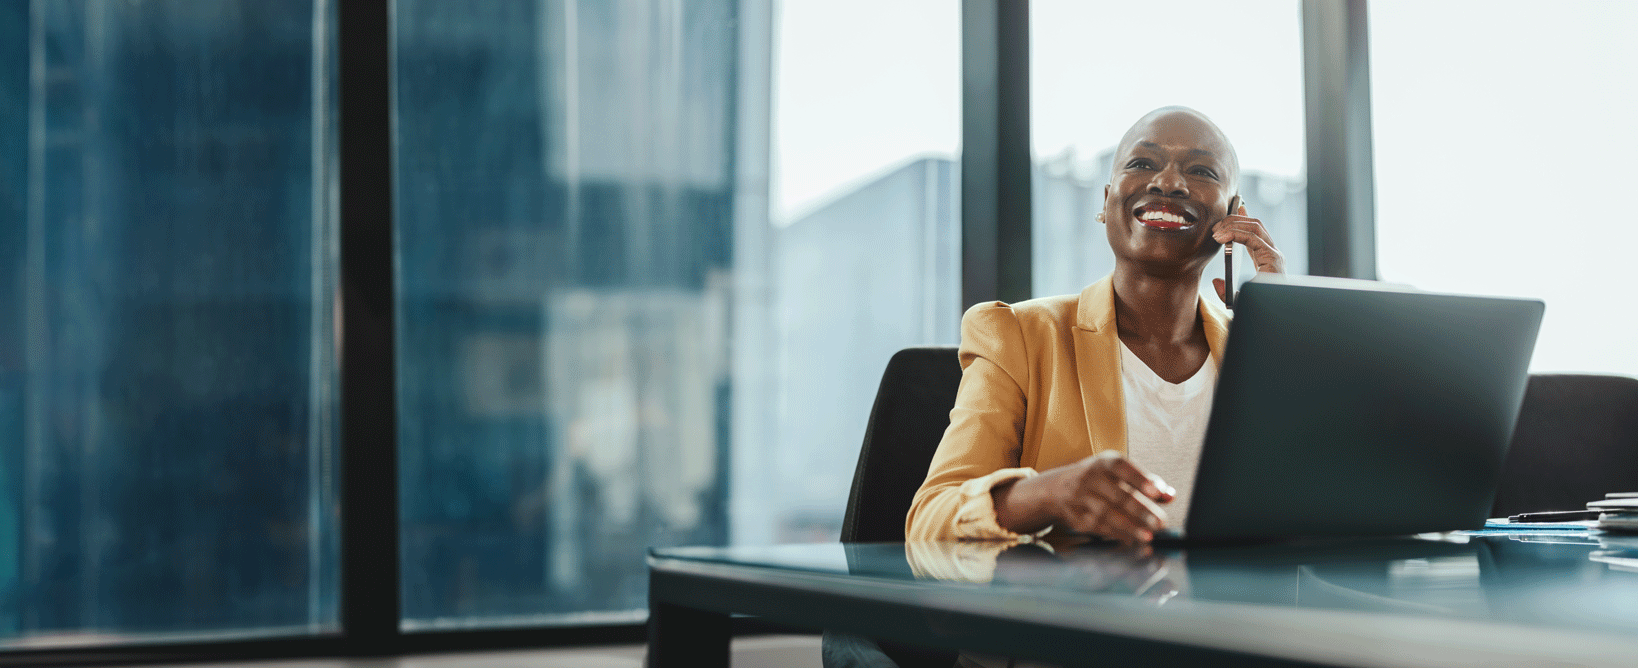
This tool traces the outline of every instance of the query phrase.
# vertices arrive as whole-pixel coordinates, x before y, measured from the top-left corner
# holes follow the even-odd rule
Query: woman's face
[[[1105,189],[1104,217],[1108,239],[1118,261],[1136,262],[1154,270],[1202,270],[1221,246],[1211,238],[1212,227],[1229,213],[1228,208],[1235,191],[1238,176],[1230,145],[1217,129],[1202,118],[1183,110],[1150,115],[1129,131],[1114,160],[1111,182]]]

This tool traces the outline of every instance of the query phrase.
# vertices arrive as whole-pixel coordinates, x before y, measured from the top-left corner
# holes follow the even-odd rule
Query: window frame
[[[304,657],[377,657],[465,651],[642,642],[649,634],[645,623],[403,632],[401,628],[395,306],[391,0],[336,0],[321,7],[335,16],[339,102],[341,351],[341,633],[220,641],[3,650],[0,660],[12,665],[52,666],[271,660]],[[1029,60],[1028,0],[962,0],[963,151],[962,156],[962,303],[1029,298],[1031,279]],[[1373,279],[1376,275],[1366,0],[1302,0],[1310,259],[1311,274]],[[735,635],[793,630],[747,618],[734,619]]]

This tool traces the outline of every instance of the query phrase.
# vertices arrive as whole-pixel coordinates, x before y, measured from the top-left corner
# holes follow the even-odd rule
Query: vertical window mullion
[[[1302,12],[1307,141],[1306,158],[1308,191],[1309,263],[1310,274],[1376,280],[1376,269],[1370,89],[1366,0],[1303,0]]]
[[[1019,301],[1030,298],[1032,278],[1031,255],[1031,189],[1029,55],[1029,3],[1019,0],[964,0],[962,14],[963,145],[961,154],[962,308],[987,300]]]
[[[338,0],[340,227],[341,246],[342,500],[342,624],[350,648],[357,654],[383,653],[396,647],[400,621],[399,532],[396,415],[391,82],[390,0]]]

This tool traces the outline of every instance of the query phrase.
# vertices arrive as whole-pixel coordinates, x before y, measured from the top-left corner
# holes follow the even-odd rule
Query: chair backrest
[[[872,409],[855,472],[840,538],[845,542],[903,542],[905,518],[916,491],[925,478],[932,458],[947,426],[961,376],[956,346],[906,347],[889,360]]]
[[[871,412],[855,472],[841,532],[842,542],[903,542],[906,515],[947,426],[961,376],[956,346],[927,346],[902,349],[889,360]],[[823,644],[824,665],[914,668],[948,667],[956,663],[957,653],[827,632]]]
[[[1497,517],[1532,511],[1580,509],[1609,492],[1638,491],[1638,377],[1571,374],[1535,374],[1529,378],[1519,417],[1491,513]]]

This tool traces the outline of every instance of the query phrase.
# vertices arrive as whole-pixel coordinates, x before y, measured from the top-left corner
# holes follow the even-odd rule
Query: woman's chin
[[[1151,275],[1180,276],[1193,275],[1198,277],[1214,256],[1212,252],[1201,253],[1197,248],[1186,249],[1154,248],[1134,249],[1123,258],[1117,252],[1117,260],[1121,259]]]

